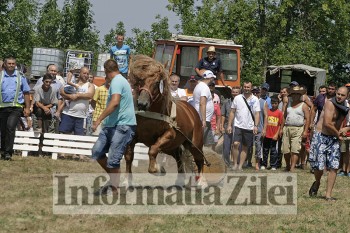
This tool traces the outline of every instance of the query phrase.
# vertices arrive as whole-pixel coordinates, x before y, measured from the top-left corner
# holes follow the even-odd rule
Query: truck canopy
[[[266,81],[270,86],[270,92],[279,92],[282,87],[288,87],[291,81],[295,81],[306,86],[308,90],[308,95],[314,95],[318,94],[318,88],[325,83],[326,79],[326,70],[323,69],[302,64],[296,64],[292,65],[272,66],[267,67],[266,77]]]

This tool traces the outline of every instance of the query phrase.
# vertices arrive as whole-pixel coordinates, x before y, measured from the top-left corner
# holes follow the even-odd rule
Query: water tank
[[[64,55],[65,55],[63,51],[53,48],[33,48],[32,62],[31,71],[32,77],[35,77],[42,76],[46,73],[47,69],[46,70],[47,65],[51,64],[55,64],[58,68],[59,71],[62,71],[64,63]]]
[[[64,72],[64,76],[66,76],[67,72],[69,71],[71,67],[74,67],[78,69],[85,67],[89,68],[90,71],[92,67],[93,56],[93,52],[89,51],[73,50],[67,50],[66,55],[66,60]]]
[[[96,76],[99,76],[104,77],[105,75],[104,69],[104,65],[105,61],[108,61],[106,60],[110,59],[110,54],[108,53],[100,53],[98,56],[98,60]]]

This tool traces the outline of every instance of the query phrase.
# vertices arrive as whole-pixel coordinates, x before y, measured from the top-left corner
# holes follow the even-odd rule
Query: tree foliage
[[[243,44],[242,55],[243,61],[242,80],[251,80],[257,84],[261,83],[264,76],[264,71],[267,65],[278,65],[302,63],[329,70],[330,80],[335,80],[339,77],[346,77],[347,70],[344,66],[349,61],[350,2],[342,0],[311,0],[307,1],[291,0],[278,1],[274,0],[204,0],[200,1],[186,0],[169,0],[168,8],[176,13],[181,19],[183,33],[189,35],[212,37],[226,39],[232,39],[239,44]]]
[[[0,33],[0,53],[1,57],[7,56],[11,55],[17,57],[18,62],[25,63],[31,60],[32,49],[35,43],[35,18],[37,14],[37,2],[34,0],[7,0],[5,1],[1,1],[0,6],[1,6],[0,11],[1,16],[0,17],[1,26]]]
[[[62,21],[61,15],[61,11],[58,9],[57,0],[47,0],[45,4],[42,7],[40,11],[40,15],[39,20],[37,25],[38,39],[38,46],[43,47],[51,47],[55,48],[59,47],[60,43],[60,37],[58,36],[60,31],[61,19]]]

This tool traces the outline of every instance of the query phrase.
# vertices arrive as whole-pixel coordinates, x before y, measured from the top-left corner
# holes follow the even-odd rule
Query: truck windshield
[[[174,45],[158,44],[156,50],[155,59],[160,62],[167,68],[171,65],[172,58],[174,51]]]
[[[238,67],[237,54],[236,50],[224,49],[216,48],[216,56],[221,60],[224,77],[225,80],[234,81],[236,81],[238,77]],[[206,56],[208,47],[203,49],[202,58]]]

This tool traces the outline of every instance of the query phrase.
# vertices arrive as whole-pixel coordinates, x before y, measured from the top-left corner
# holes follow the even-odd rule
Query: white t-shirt
[[[184,97],[182,96],[187,96],[186,93],[185,89],[179,88],[178,87],[176,91],[171,90],[171,93],[172,97],[179,98]]]
[[[199,108],[200,102],[200,98],[201,96],[205,96],[207,100],[206,109],[206,121],[209,122],[210,122],[212,117],[214,113],[214,104],[213,102],[211,93],[209,88],[207,84],[203,82],[198,82],[193,92],[193,100],[194,106],[197,111],[199,114],[201,119],[202,119]]]
[[[236,109],[235,113],[234,126],[242,129],[253,130],[254,128],[254,122],[250,112],[243,98],[244,98],[243,94],[239,94],[241,95],[236,96],[233,101],[231,107],[231,108]],[[251,95],[247,100],[247,102],[251,109],[254,115],[255,115],[256,112],[260,112],[261,111],[260,107],[259,100],[257,97],[252,94]]]

